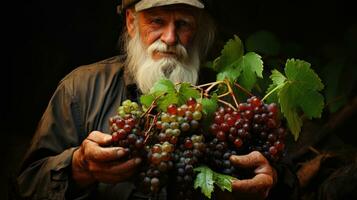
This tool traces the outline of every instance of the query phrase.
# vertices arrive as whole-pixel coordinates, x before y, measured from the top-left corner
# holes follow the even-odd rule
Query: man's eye
[[[191,24],[185,21],[177,21],[176,24],[177,27],[183,27],[181,28],[187,27],[191,26],[189,25]]]
[[[151,23],[153,24],[162,25],[163,24],[163,20],[159,18],[155,18],[157,19],[152,19]]]

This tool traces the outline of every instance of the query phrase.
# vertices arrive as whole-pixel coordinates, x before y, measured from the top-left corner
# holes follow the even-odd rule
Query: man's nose
[[[166,26],[168,27],[165,27],[164,31],[161,36],[161,40],[168,45],[171,46],[176,44],[178,39],[177,37],[176,28],[174,23],[171,23]]]

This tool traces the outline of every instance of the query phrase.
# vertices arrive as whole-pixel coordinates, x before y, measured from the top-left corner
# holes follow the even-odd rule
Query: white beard
[[[127,47],[127,66],[130,73],[134,78],[137,85],[144,94],[149,92],[155,83],[162,78],[166,78],[175,83],[182,82],[188,82],[194,85],[197,84],[200,61],[199,54],[197,48],[192,48],[192,51],[188,52],[184,46],[180,44],[173,46],[169,46],[167,45],[159,39],[149,46],[150,47],[145,48],[141,41],[138,31],[136,31],[135,37],[128,40]],[[152,58],[154,52],[174,52],[175,56],[166,57],[156,60]]]

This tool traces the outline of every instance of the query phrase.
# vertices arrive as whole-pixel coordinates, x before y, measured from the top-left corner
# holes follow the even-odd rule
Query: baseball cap
[[[136,11],[140,11],[151,8],[156,7],[169,5],[176,4],[184,4],[188,5],[202,9],[204,8],[204,4],[199,0],[142,0],[135,4],[135,9]]]
[[[151,8],[161,6],[176,4],[184,4],[199,8],[201,9],[205,7],[203,3],[199,0],[122,0],[120,6],[118,6],[118,13],[123,13],[124,10],[129,7],[135,5],[135,9],[136,11],[140,11]]]

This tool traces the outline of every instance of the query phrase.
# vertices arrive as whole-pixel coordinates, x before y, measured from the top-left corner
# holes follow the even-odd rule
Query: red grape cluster
[[[271,161],[277,161],[283,155],[285,143],[284,145],[286,130],[281,125],[280,121],[278,118],[278,109],[275,103],[267,104],[263,103],[259,98],[253,96],[244,103],[240,103],[237,110],[235,110],[230,107],[221,107],[215,112],[213,122],[210,127],[210,131],[213,137],[210,141],[209,146],[213,165],[229,174],[232,169],[227,159],[229,154],[245,154],[255,150],[259,151],[265,155],[265,157]]]

